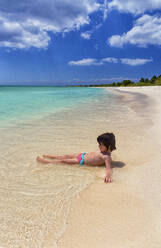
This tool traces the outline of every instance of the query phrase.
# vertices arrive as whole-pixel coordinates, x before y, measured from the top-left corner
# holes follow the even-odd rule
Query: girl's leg
[[[70,164],[79,164],[78,160],[76,159],[78,158],[68,159],[63,159],[51,161],[40,157],[39,156],[36,158],[37,162],[40,162],[48,164],[50,163],[51,164],[59,163]]]
[[[73,154],[60,156],[47,155],[43,155],[44,158],[57,159],[61,159],[59,160],[64,159],[70,159],[77,158],[78,154],[76,153]]]

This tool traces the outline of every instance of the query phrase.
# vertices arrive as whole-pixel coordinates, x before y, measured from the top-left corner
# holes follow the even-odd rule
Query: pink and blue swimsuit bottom
[[[80,165],[83,166],[84,164],[84,155],[87,153],[83,153],[79,154],[77,158]]]

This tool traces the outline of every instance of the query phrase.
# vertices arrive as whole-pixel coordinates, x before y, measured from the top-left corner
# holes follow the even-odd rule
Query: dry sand
[[[135,139],[131,141],[130,133],[126,132],[128,136],[124,137],[117,132],[119,141],[116,152],[112,159],[121,161],[126,164],[123,168],[113,168],[113,182],[110,184],[103,183],[103,175],[99,175],[97,179],[86,189],[79,194],[77,198],[72,201],[70,213],[67,222],[67,226],[66,230],[58,243],[58,248],[104,248],[108,247],[113,248],[161,248],[161,237],[160,233],[161,227],[161,139],[161,87],[135,87],[129,88],[112,89],[108,89],[116,92],[122,99],[125,103],[129,105],[138,116],[143,117],[147,125],[145,125],[146,130],[143,132],[144,127],[139,126],[136,122],[135,136],[139,136],[135,144]],[[145,94],[145,97],[140,106],[139,102],[141,98],[134,92]],[[128,150],[128,141],[130,145]],[[127,121],[127,129],[128,127],[128,119]]]

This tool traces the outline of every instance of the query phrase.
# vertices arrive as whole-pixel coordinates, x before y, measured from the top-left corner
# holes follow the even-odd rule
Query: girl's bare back
[[[94,166],[99,166],[105,164],[104,159],[104,157],[102,153],[98,152],[89,152],[91,153],[86,153],[84,157],[84,164],[86,164]]]

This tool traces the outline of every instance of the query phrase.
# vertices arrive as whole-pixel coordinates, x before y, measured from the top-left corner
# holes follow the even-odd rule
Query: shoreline
[[[149,129],[146,134],[146,138],[140,147],[136,147],[136,150],[142,147],[142,152],[146,160],[139,158],[133,159],[133,154],[129,152],[125,167],[114,169],[113,176],[114,180],[112,184],[104,184],[102,176],[80,193],[72,202],[70,212],[68,217],[66,230],[58,242],[58,248],[72,248],[76,247],[81,248],[91,247],[96,248],[100,247],[103,248],[108,246],[112,248],[130,248],[128,247],[141,248],[160,248],[161,244],[161,239],[158,231],[161,227],[160,217],[160,205],[161,199],[159,190],[161,186],[160,177],[160,143],[161,134],[160,130],[161,122],[160,114],[161,110],[161,102],[160,98],[161,94],[161,90],[156,88],[148,87],[127,87],[116,91],[125,103],[129,105],[137,114],[144,115],[146,110],[145,122],[151,119],[153,120],[146,125]],[[142,106],[147,107],[143,111],[138,103],[139,99],[137,92],[145,95],[145,102]],[[114,158],[123,160],[124,156],[119,156],[119,150]],[[131,94],[136,96],[133,102]],[[136,134],[140,131],[138,126],[138,130],[135,130]],[[141,135],[138,137],[142,143]],[[130,94],[124,92],[128,90]],[[151,146],[148,151],[147,146]],[[139,157],[141,152],[138,150]],[[110,87],[108,90],[114,90]],[[145,105],[149,102],[148,106]]]

